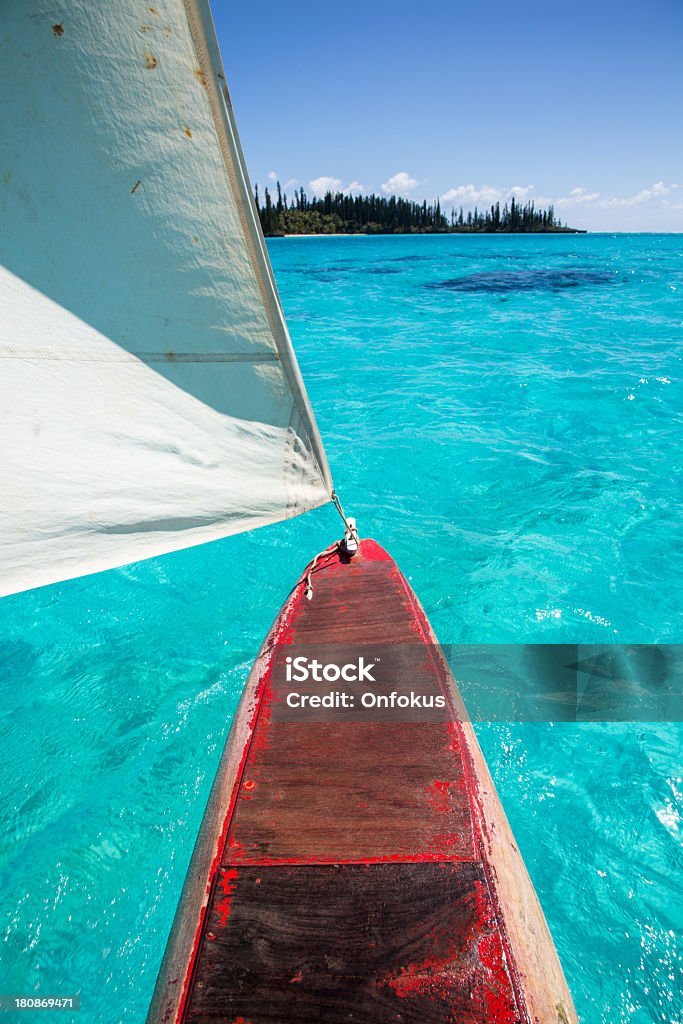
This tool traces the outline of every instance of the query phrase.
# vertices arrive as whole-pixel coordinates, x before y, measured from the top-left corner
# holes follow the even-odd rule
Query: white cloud
[[[310,181],[309,186],[314,195],[318,196],[322,196],[328,191],[335,192],[340,190],[342,185],[342,180],[329,176],[321,176]]]
[[[577,187],[571,190],[568,195],[557,198],[554,204],[560,207],[582,204],[592,203],[604,208],[632,207],[639,206],[659,200],[667,204],[666,198],[678,185],[666,185],[662,182],[657,182],[652,187],[643,189],[633,195],[622,197],[615,197],[603,196],[598,192],[590,192],[582,187]]]
[[[388,195],[395,194],[399,194],[412,191],[419,186],[419,181],[404,171],[400,171],[389,178],[387,182],[382,183],[381,187],[383,192]]]
[[[363,193],[365,190],[364,186],[359,182],[354,180],[345,187],[343,191],[347,193]]]
[[[478,187],[472,184],[456,186],[450,189],[441,196],[441,202],[458,204],[467,206],[482,203],[486,204],[498,202],[506,195],[506,191],[485,184]]]
[[[631,196],[625,197],[617,197],[605,200],[600,204],[609,207],[630,207],[637,206],[648,203],[654,200],[662,199],[670,194],[672,191],[680,186],[674,185],[667,186],[662,182],[657,182],[650,188],[646,188]]]
[[[515,200],[523,202],[531,198],[535,186],[531,184],[526,186],[522,186],[516,185],[511,187],[508,191],[506,198],[511,198],[514,194]]]
[[[600,198],[600,192],[589,192],[582,187],[576,187],[569,192],[568,196],[561,197],[555,200],[555,205],[559,207],[576,204],[580,204],[593,203]]]
[[[467,185],[460,185],[450,189],[440,197],[442,203],[452,203],[456,205],[471,206],[478,204],[489,205],[497,202],[508,201],[514,196],[516,202],[524,202],[532,197],[535,186],[530,184],[525,186],[517,185],[505,188],[492,186],[485,184],[477,186],[471,183]]]
[[[297,187],[299,183],[298,179],[294,178],[290,178],[281,186],[284,192],[289,189]]]
[[[673,205],[671,200],[667,198],[672,192],[681,186],[675,184],[667,185],[662,182],[658,182],[649,187],[629,196],[604,196],[598,192],[590,192],[582,187],[573,188],[568,195],[557,198],[554,202],[556,206],[561,207],[590,204],[602,208],[629,208],[653,204],[665,206]]]
[[[442,205],[472,209],[476,204],[481,209],[496,203],[510,202],[513,194],[516,202],[533,201],[537,209],[544,209],[552,205],[561,213],[562,219],[577,227],[585,227],[591,230],[683,230],[679,211],[683,210],[683,183],[668,183],[659,181],[630,195],[622,196],[609,195],[581,186],[574,187],[566,194],[551,196],[536,191],[534,185],[497,186],[468,184],[453,186],[440,197]]]
[[[267,175],[268,179],[272,182],[276,182],[278,177],[276,172],[274,170],[270,170]]]

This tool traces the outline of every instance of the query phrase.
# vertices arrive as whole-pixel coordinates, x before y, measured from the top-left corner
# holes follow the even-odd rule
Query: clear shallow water
[[[420,237],[275,239],[269,246],[293,337],[342,499],[362,528],[387,546],[411,580],[442,642],[680,642],[683,529],[680,513],[681,361],[683,334],[683,238],[675,236]],[[231,715],[257,647],[304,561],[338,534],[337,514],[327,507],[294,521],[197,549],[0,602],[0,794],[1,992],[83,993],[79,1024],[143,1021],[184,876]],[[681,935],[683,923],[681,725],[657,724],[479,726],[479,735],[546,913],[583,1022],[683,1022]]]

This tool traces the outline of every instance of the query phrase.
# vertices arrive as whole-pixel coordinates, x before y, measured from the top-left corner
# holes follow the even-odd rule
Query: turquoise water
[[[270,249],[290,328],[342,499],[364,532],[384,543],[409,577],[442,642],[680,642],[683,529],[680,513],[683,307],[683,236],[584,236],[313,238],[273,240]],[[240,537],[0,602],[0,663],[2,992],[81,993],[80,1024],[143,1020],[230,717],[257,647],[304,561],[339,534],[337,513],[329,509]],[[600,1024],[682,1024],[683,792],[680,724],[478,726],[479,735],[552,929],[581,1019]]]

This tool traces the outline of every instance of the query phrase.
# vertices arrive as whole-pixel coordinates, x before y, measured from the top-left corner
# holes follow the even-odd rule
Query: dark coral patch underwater
[[[557,291],[585,286],[614,283],[616,279],[613,272],[574,268],[565,269],[536,269],[516,271],[480,272],[426,284],[425,287],[436,290],[471,292],[504,293],[519,291]]]

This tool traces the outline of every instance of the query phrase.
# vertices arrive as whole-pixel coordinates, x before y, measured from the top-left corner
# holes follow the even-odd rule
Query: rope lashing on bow
[[[309,565],[304,578],[304,595],[310,601],[313,596],[313,589],[311,581],[312,574],[318,565],[319,560],[334,555],[339,551],[351,557],[359,550],[359,537],[355,519],[351,517],[346,517],[339,499],[335,491],[332,491],[331,498],[345,525],[344,537],[317,554]]]
[[[307,599],[311,600],[313,596],[313,588],[311,582],[311,576],[317,565],[320,559],[333,554],[339,550],[341,543],[339,540],[326,549],[318,553],[311,562],[305,576],[305,583],[304,594]]]

